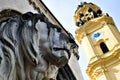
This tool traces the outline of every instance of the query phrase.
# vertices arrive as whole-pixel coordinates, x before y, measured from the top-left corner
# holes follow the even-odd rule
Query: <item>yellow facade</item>
[[[89,3],[83,3],[78,8],[75,13],[75,15],[74,17],[78,27],[76,30],[76,38],[78,41],[83,47],[84,51],[85,51],[88,62],[88,67],[86,71],[91,80],[120,80],[120,45],[120,34],[114,23],[113,19],[107,14],[108,15],[101,13],[103,12],[99,12],[100,8],[97,6],[93,4]],[[89,10],[91,10],[95,13],[94,14],[90,14],[93,13]],[[82,13],[82,18],[81,16]],[[80,22],[78,21],[82,21]],[[82,22],[83,21],[83,24]]]

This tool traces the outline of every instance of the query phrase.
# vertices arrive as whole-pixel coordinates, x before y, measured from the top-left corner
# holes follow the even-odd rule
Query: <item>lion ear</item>
[[[24,14],[23,13],[22,18],[24,20],[29,20],[33,15],[33,13],[32,12],[28,12]]]

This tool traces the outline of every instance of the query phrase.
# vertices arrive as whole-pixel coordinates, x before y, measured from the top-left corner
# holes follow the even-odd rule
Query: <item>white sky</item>
[[[120,30],[120,0],[42,0],[48,8],[54,15],[63,26],[66,30],[73,34],[74,38],[75,36],[75,30],[77,27],[75,26],[74,17],[73,18],[76,8],[77,10],[78,3],[79,5],[81,1],[84,1],[91,2],[99,6],[103,12],[104,13],[108,13],[113,19],[115,23],[119,30]],[[84,52],[83,52],[81,47],[80,46],[79,51],[80,58],[79,61],[80,66],[84,79],[85,80],[89,80],[89,79],[86,74],[85,69],[86,71],[87,64]]]

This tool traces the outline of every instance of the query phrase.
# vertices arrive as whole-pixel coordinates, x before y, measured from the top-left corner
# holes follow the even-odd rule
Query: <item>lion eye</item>
[[[61,32],[61,28],[58,28],[57,31],[60,32]]]
[[[74,43],[75,41],[74,40],[70,38],[69,41],[70,43]]]
[[[68,33],[69,41],[72,43],[76,42],[73,40],[75,40],[72,34],[70,33]]]

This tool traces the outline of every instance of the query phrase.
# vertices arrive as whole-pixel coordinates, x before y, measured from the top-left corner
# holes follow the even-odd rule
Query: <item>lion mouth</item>
[[[56,60],[54,62],[56,61],[56,66],[61,67],[65,65],[65,64],[69,62],[68,61],[70,58],[70,51],[68,49],[64,48],[54,47],[53,49],[53,53],[52,53],[55,57],[56,55]]]
[[[67,53],[66,57],[67,55],[69,60],[70,56],[70,51],[68,49],[64,48],[53,47],[55,48],[52,49],[55,51],[61,51],[59,50],[67,52]]]

